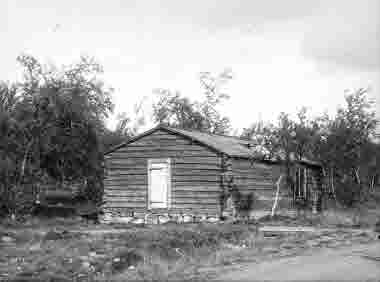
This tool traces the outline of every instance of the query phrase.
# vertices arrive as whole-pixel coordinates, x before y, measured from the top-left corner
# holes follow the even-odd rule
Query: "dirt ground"
[[[293,264],[295,269],[301,268],[303,261],[307,262],[309,270],[321,268],[325,262],[330,265],[327,269],[346,269],[350,264],[359,267],[369,273],[374,273],[369,266],[373,262],[359,256],[344,260],[346,250],[353,246],[368,246],[374,248],[379,240],[373,230],[333,226],[329,228],[308,227],[304,228],[275,225],[262,226],[242,224],[187,224],[152,226],[116,225],[97,225],[73,219],[55,219],[44,221],[32,218],[25,223],[9,223],[0,224],[0,280],[13,281],[119,281],[134,280],[155,281],[181,280],[194,281],[228,277],[242,280],[272,277],[267,275],[275,273],[277,268],[283,276],[287,270],[286,264]],[[284,232],[277,229],[288,228]],[[335,257],[339,264],[333,262]],[[220,277],[221,272],[226,276]]]
[[[260,281],[264,280],[287,281],[301,280],[308,281],[318,281],[322,280],[327,281],[367,281],[371,280],[380,281],[380,241],[378,242],[363,245],[347,246],[337,249],[326,249],[297,256],[259,263],[253,263],[240,266],[218,277],[218,280],[231,281]]]

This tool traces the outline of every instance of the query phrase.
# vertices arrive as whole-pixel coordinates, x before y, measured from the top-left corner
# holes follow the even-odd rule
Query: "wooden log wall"
[[[160,130],[144,137],[106,156],[106,162],[107,174],[105,182],[105,194],[106,208],[130,210],[143,213],[147,208],[148,178],[147,165],[150,158],[171,158],[171,212],[209,213],[214,214],[219,211],[220,179],[220,158],[217,153],[200,144],[183,137]]]
[[[254,193],[258,200],[254,205],[253,210],[270,210],[273,203],[276,191],[276,183],[283,172],[283,167],[279,164],[260,162],[243,159],[232,159],[232,169],[234,177],[234,181],[238,188],[243,194]],[[285,196],[288,193],[283,188],[281,191],[282,199],[278,205],[283,206],[289,201]]]

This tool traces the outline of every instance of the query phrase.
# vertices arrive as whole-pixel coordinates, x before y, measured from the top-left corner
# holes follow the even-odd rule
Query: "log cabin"
[[[266,159],[255,150],[254,145],[249,141],[233,137],[205,133],[193,130],[186,130],[164,126],[158,126],[131,139],[115,147],[105,154],[104,207],[104,212],[112,217],[143,217],[149,214],[163,214],[177,216],[183,214],[189,214],[193,216],[220,217],[224,211],[228,210],[227,203],[232,188],[236,189],[243,195],[253,193],[256,199],[253,205],[251,214],[255,216],[266,214],[271,211],[277,193],[279,199],[277,210],[281,212],[294,210],[294,202],[302,198],[310,207],[315,197],[321,190],[321,167],[318,163],[307,160],[293,161],[291,167],[293,183],[291,189],[282,183],[277,183],[285,171],[284,161]]]

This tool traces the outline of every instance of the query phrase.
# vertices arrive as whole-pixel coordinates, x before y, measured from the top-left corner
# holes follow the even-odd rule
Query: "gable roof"
[[[247,147],[250,143],[249,141],[243,140],[236,137],[226,136],[222,135],[212,134],[202,132],[193,130],[187,130],[172,128],[164,127],[168,130],[172,132],[177,133],[181,135],[186,136],[203,144],[215,149],[215,150],[228,155],[231,157],[255,157],[255,153]]]
[[[237,137],[227,136],[207,133],[194,130],[187,130],[169,127],[160,125],[137,136],[113,148],[105,154],[110,153],[122,147],[154,132],[159,130],[163,130],[171,133],[176,134],[200,143],[209,148],[220,153],[233,157],[251,159],[259,159],[263,160],[263,148],[260,147],[247,140],[244,140]],[[299,162],[307,165],[316,166],[320,166],[318,163],[305,159]]]

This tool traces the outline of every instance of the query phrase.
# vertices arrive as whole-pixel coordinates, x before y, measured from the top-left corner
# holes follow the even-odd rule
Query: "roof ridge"
[[[246,140],[241,138],[237,136],[228,135],[213,133],[203,131],[196,129],[189,129],[179,128],[168,126],[161,126],[163,127],[175,130],[179,130],[191,132],[196,132],[209,135],[212,136],[216,136],[229,138],[236,139],[242,141],[249,141],[251,140]]]

